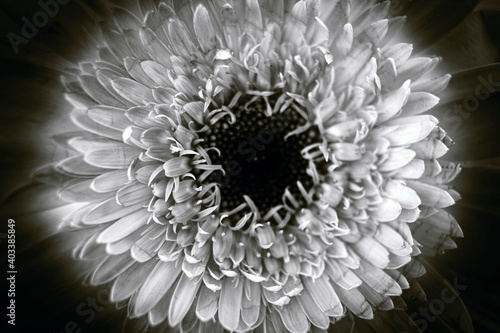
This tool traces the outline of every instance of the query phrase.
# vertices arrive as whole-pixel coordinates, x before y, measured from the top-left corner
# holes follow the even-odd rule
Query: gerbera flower
[[[79,129],[54,135],[56,143],[71,150],[71,155],[37,171],[37,178],[60,182],[59,199],[74,203],[57,211],[72,211],[64,220],[64,230],[77,230],[82,237],[75,245],[73,255],[88,262],[90,285],[111,284],[110,300],[127,307],[127,317],[136,319],[133,330],[146,329],[204,332],[225,330],[241,332],[261,331],[300,332],[350,328],[356,322],[376,330],[417,330],[415,318],[398,310],[405,308],[405,298],[424,297],[418,279],[426,270],[420,255],[434,255],[456,246],[452,238],[464,235],[454,217],[445,210],[461,197],[449,184],[460,171],[460,165],[442,158],[454,142],[430,113],[452,76],[435,71],[440,58],[413,55],[413,46],[405,41],[403,17],[389,15],[390,4],[367,1],[250,1],[241,2],[139,2],[137,7],[113,7],[96,29],[90,30],[92,51],[75,66],[67,67],[62,77],[66,97],[73,107],[70,117]],[[470,324],[465,319],[459,323],[461,329],[470,330]]]

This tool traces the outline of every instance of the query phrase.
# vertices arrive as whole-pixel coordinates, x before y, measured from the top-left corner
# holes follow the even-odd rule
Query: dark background
[[[64,63],[76,62],[86,46],[81,28],[94,22],[93,11],[102,12],[103,8],[98,1],[72,1],[60,7],[58,13],[27,43],[19,46],[19,53],[15,54],[7,38],[9,32],[21,34],[21,18],[25,16],[29,18],[40,9],[38,2],[25,0],[14,1],[8,0],[0,3],[0,132],[1,168],[0,197],[3,203],[0,213],[2,227],[0,234],[7,233],[7,218],[14,218],[16,222],[17,258],[16,305],[16,328],[18,332],[79,332],[119,332],[127,309],[116,311],[113,304],[99,301],[100,296],[107,294],[108,286],[96,287],[83,286],[77,281],[85,275],[85,269],[73,263],[66,236],[51,236],[53,228],[46,227],[47,221],[37,221],[33,213],[40,204],[18,196],[15,190],[29,181],[29,176],[35,167],[65,156],[63,151],[56,150],[51,144],[50,137],[51,126],[72,127],[67,118],[70,110],[63,98],[58,69]],[[484,169],[465,168],[455,185],[464,198],[451,210],[462,226],[466,238],[457,240],[458,249],[447,251],[446,255],[431,259],[440,273],[451,282],[456,278],[468,287],[461,296],[468,309],[477,332],[500,332],[500,289],[498,279],[500,232],[500,210],[499,206],[500,170],[498,159],[482,163]],[[408,27],[415,37],[418,45],[429,47],[429,52],[443,55],[446,70],[450,72],[498,61],[500,45],[500,7],[496,1],[434,1],[404,0],[392,7],[399,14],[409,14]],[[495,94],[481,104],[480,109],[463,121],[458,129],[450,132],[457,144],[450,152],[450,156],[461,161],[494,159],[500,157],[500,95]],[[7,253],[4,239],[0,239],[3,253]],[[469,15],[471,8],[479,4],[477,12]],[[98,302],[93,309],[91,305],[94,299]],[[7,290],[6,286],[0,290],[3,295]],[[11,327],[7,327],[7,332],[13,331]],[[7,320],[2,316],[2,325]]]

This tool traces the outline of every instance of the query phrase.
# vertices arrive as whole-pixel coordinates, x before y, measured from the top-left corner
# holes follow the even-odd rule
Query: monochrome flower
[[[75,245],[74,256],[92,263],[91,285],[112,284],[110,300],[128,304],[128,318],[145,318],[150,329],[192,332],[232,331],[237,332],[326,332],[331,325],[341,330],[343,318],[359,317],[382,327],[387,324],[376,320],[377,314],[404,307],[403,291],[418,287],[417,278],[426,273],[419,255],[435,255],[456,247],[452,238],[464,236],[456,220],[446,209],[461,197],[449,184],[461,172],[461,165],[442,159],[454,143],[430,112],[438,103],[452,76],[435,71],[441,58],[413,55],[413,46],[404,39],[404,18],[389,15],[390,2],[336,0],[248,1],[138,1],[138,9],[116,7],[92,34],[94,54],[86,56],[76,67],[66,69],[62,78],[67,100],[74,106],[70,117],[80,130],[54,135],[55,142],[72,151],[71,156],[41,169],[38,173],[64,181],[58,197],[79,207],[64,218],[64,230],[83,230],[88,236]]]

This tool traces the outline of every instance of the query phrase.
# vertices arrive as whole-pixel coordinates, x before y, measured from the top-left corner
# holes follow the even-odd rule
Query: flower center
[[[292,194],[298,193],[296,184],[299,180],[307,190],[313,185],[311,177],[306,173],[308,162],[301,155],[301,150],[308,145],[317,141],[317,131],[311,129],[303,133],[285,138],[286,134],[305,124],[305,120],[295,111],[289,108],[283,112],[269,116],[265,115],[266,103],[261,99],[249,104],[242,102],[235,107],[236,122],[232,124],[222,120],[217,123],[206,134],[205,141],[209,147],[219,148],[220,156],[213,151],[209,154],[213,164],[220,164],[225,171],[225,175],[221,172],[213,173],[209,180],[217,182],[221,185],[222,209],[227,210],[234,209],[244,201],[243,195],[249,196],[256,205],[261,214],[265,214],[271,208],[282,203],[282,197],[286,188],[289,187]]]

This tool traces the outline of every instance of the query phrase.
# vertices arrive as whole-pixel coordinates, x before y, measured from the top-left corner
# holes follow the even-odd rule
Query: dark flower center
[[[312,179],[306,172],[308,163],[301,155],[301,150],[308,145],[317,141],[317,131],[311,130],[285,138],[286,134],[305,124],[305,120],[296,111],[288,109],[282,113],[267,117],[264,112],[266,105],[262,99],[245,106],[243,102],[235,107],[236,122],[232,125],[225,121],[219,121],[204,136],[206,147],[215,147],[220,150],[221,156],[214,152],[209,153],[213,164],[222,165],[226,173],[218,172],[212,174],[208,181],[218,182],[221,186],[222,210],[232,210],[244,201],[243,195],[249,196],[263,215],[271,208],[282,203],[282,197],[287,186],[293,194],[298,198],[297,181],[300,181],[307,190],[312,186]]]

